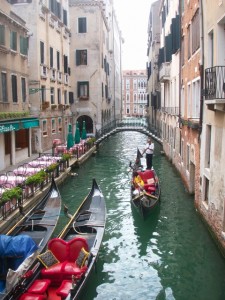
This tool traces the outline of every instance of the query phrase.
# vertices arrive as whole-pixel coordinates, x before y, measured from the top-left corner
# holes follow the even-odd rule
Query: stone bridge
[[[103,141],[110,136],[119,132],[124,131],[136,131],[144,134],[148,136],[162,144],[162,140],[157,136],[153,133],[151,131],[146,121],[146,119],[142,118],[125,118],[127,119],[117,120],[113,121],[105,126],[99,131],[97,131],[96,136],[96,141],[95,143],[97,147],[102,141]]]

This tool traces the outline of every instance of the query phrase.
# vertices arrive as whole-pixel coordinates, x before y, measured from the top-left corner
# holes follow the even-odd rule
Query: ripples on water
[[[96,178],[105,196],[107,208],[107,221],[105,234],[96,269],[96,274],[92,275],[80,300],[127,300],[165,300],[225,300],[225,264],[216,247],[194,209],[193,197],[187,194],[177,173],[165,157],[160,154],[161,146],[155,143],[155,152],[153,163],[161,182],[161,204],[151,217],[144,221],[130,204],[130,189],[129,185],[130,175],[128,171],[129,161],[135,159],[137,146],[142,150],[146,142],[146,136],[139,133],[124,132],[113,136],[102,144],[96,156],[91,158],[77,170],[78,176],[69,178],[61,188],[62,198],[72,214],[90,190],[92,178]],[[67,223],[66,218],[61,217],[58,231]]]

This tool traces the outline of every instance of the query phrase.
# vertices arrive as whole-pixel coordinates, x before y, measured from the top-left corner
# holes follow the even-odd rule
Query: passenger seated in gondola
[[[143,190],[144,186],[144,182],[136,170],[133,174],[133,181],[135,188],[142,190]]]

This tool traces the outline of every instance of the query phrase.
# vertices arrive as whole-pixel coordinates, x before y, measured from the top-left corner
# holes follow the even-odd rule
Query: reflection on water
[[[79,300],[112,300],[135,300],[147,300],[151,299],[164,300],[225,300],[225,264],[210,236],[196,213],[193,203],[193,197],[187,194],[178,174],[164,156],[160,152],[160,145],[155,144],[156,148],[153,163],[161,182],[161,202],[154,214],[144,221],[138,213],[130,204],[130,175],[128,171],[129,161],[133,161],[136,154],[137,146],[142,150],[146,142],[146,137],[140,133],[122,132],[111,137],[101,145],[99,151],[96,156],[91,158],[77,170],[78,176],[69,178],[61,188],[62,198],[72,214],[90,189],[92,178],[96,178],[105,196],[107,208],[107,221],[105,234],[96,268],[96,272],[92,275],[82,296]],[[66,218],[61,218],[58,231],[67,223]]]

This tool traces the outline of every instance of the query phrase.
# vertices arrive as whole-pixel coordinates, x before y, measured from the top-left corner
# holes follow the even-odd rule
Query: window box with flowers
[[[57,105],[56,104],[52,104],[51,107],[51,109],[56,109],[57,107]]]

